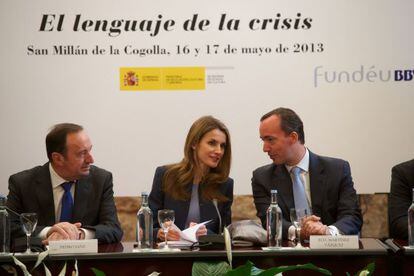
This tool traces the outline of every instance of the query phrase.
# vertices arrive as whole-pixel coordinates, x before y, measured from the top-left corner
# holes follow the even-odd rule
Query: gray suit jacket
[[[75,187],[74,206],[72,223],[77,222],[81,222],[83,228],[95,230],[96,238],[101,243],[112,243],[121,241],[123,233],[119,223],[113,197],[112,173],[92,165],[89,176],[79,180]],[[18,213],[30,212],[34,212],[38,214],[38,225],[35,230],[34,235],[38,234],[44,227],[55,225],[55,212],[53,194],[48,162],[42,166],[38,166],[31,169],[23,171],[13,175],[9,179],[9,190],[7,206]],[[11,215],[11,225],[12,239],[19,237],[24,235],[21,224],[17,216]]]
[[[321,217],[322,223],[336,226],[343,234],[358,234],[362,226],[362,217],[352,179],[349,163],[344,160],[320,156],[310,152],[309,169],[312,210],[313,214]],[[287,238],[288,228],[292,225],[290,221],[290,209],[295,207],[292,186],[292,182],[289,173],[284,165],[279,165],[271,164],[258,168],[253,172],[252,183],[253,194],[258,216],[261,220],[264,228],[266,224],[266,211],[270,203],[270,191],[277,188],[278,194],[278,204],[282,211],[283,219],[283,239]]]

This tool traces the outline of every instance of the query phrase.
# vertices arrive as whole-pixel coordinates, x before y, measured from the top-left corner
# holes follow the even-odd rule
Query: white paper
[[[210,220],[192,226],[182,231],[180,231],[180,235],[181,239],[179,240],[184,240],[192,242],[197,242],[197,240],[196,233],[201,226],[206,224],[210,222],[212,220]]]
[[[306,247],[262,247],[262,250],[265,251],[303,251],[310,250],[310,248]]]
[[[180,240],[176,241],[168,241],[168,246],[173,247],[180,248],[184,248],[189,247],[194,243],[198,241],[197,238],[196,233],[201,226],[211,222],[211,220],[209,220],[192,226],[182,231],[174,224],[171,229],[180,233]],[[165,242],[160,242],[162,243],[157,244],[161,247],[165,245]]]
[[[184,248],[182,249],[188,248],[192,246],[193,242],[188,241],[184,240],[180,240],[178,241],[168,241],[168,246],[171,248]],[[157,245],[161,248],[163,248],[165,246],[165,242],[162,242]]]
[[[138,248],[134,248],[132,251],[132,252],[137,253],[142,253],[155,254],[164,253],[179,252],[182,251],[178,248],[171,248],[168,250],[154,248],[154,249],[145,248],[147,249]],[[168,244],[170,245],[170,241]],[[160,243],[163,244],[165,243]]]

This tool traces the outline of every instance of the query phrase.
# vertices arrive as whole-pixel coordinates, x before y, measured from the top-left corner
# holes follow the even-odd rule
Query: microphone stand
[[[221,250],[225,248],[225,244],[224,237],[222,233],[222,220],[218,207],[217,199],[213,199],[212,202],[215,208],[218,215],[219,221],[219,234],[211,234],[199,237],[199,245],[200,249],[204,248],[209,249],[216,249]]]
[[[219,232],[218,234],[222,235],[222,221],[220,212],[219,212],[217,199],[213,199],[213,201],[212,201],[218,215],[219,221]]]
[[[7,205],[4,205],[0,207],[0,208],[2,207],[4,208],[13,214],[20,218],[23,218],[27,220],[28,222],[28,219],[24,217],[20,216],[22,215],[20,214],[6,206]],[[0,199],[4,199],[5,201],[3,202],[6,202],[7,199],[8,198],[2,195],[0,195]]]

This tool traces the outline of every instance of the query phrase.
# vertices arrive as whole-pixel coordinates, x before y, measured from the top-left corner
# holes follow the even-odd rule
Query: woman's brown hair
[[[210,168],[208,172],[202,176],[200,184],[200,189],[203,199],[208,200],[216,199],[221,202],[229,200],[220,191],[220,186],[228,180],[231,164],[231,147],[229,131],[223,123],[217,119],[211,116],[203,116],[194,122],[189,131],[186,140],[184,148],[184,157],[179,163],[168,165],[163,178],[163,189],[165,193],[178,200],[188,200],[191,196],[191,191],[187,186],[192,184],[197,166],[198,161],[195,152],[194,146],[199,144],[205,134],[213,130],[217,129],[223,132],[226,136],[226,144],[223,156],[218,164],[216,168]]]

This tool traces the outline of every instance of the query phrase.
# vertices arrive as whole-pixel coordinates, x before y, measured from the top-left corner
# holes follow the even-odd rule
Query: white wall
[[[410,1],[243,1],[90,1],[38,1],[9,0],[0,2],[0,32],[2,37],[0,45],[1,72],[0,79],[0,193],[7,193],[8,175],[46,162],[44,139],[50,126],[59,122],[74,122],[84,125],[92,138],[96,164],[113,172],[116,195],[135,195],[150,188],[156,166],[181,160],[184,140],[191,123],[200,116],[210,114],[224,121],[231,131],[234,156],[231,175],[235,180],[235,194],[251,194],[250,180],[252,169],[270,162],[262,150],[258,131],[259,119],[265,112],[280,106],[294,108],[304,121],[307,145],[314,153],[344,158],[350,161],[356,189],[360,193],[388,192],[391,169],[394,164],[414,158],[414,129],[412,121],[414,114],[414,81],[394,82],[394,70],[414,69],[414,40],[412,34],[414,3]],[[174,91],[125,92],[119,90],[119,67],[137,67],[192,66],[205,66],[207,75],[223,74],[226,84],[207,84],[205,91]],[[107,32],[76,32],[71,29],[76,13],[87,19],[155,19],[159,13],[166,19],[174,19],[177,25],[173,31],[161,33],[154,37],[142,32],[124,32],[116,37],[110,37]],[[150,56],[142,57],[131,55],[43,56],[27,55],[27,45],[51,49],[52,45],[76,45],[90,49],[97,45],[103,48],[133,45],[138,48],[151,47],[156,44],[171,51],[171,56]],[[221,49],[229,44],[236,48],[247,47],[275,47],[280,43],[290,47],[295,43],[323,43],[325,51],[318,53],[295,53],[258,55],[230,54],[183,56],[175,54],[176,44],[203,48],[208,44],[219,44]],[[298,12],[313,19],[311,28],[307,30],[277,30],[253,31],[248,29],[248,21],[253,18],[274,18],[278,12],[284,17],[295,17]],[[318,65],[320,74],[344,71],[354,72],[364,70],[364,81],[327,83],[320,75],[315,88],[315,69]],[[66,14],[62,32],[39,32],[42,14]],[[186,32],[182,28],[182,22],[196,13],[212,22],[207,31]],[[241,20],[239,31],[218,31],[217,27],[221,13]],[[391,80],[385,82],[378,79],[379,71],[385,76],[392,70]],[[367,72],[373,69],[377,76],[367,79]]]

